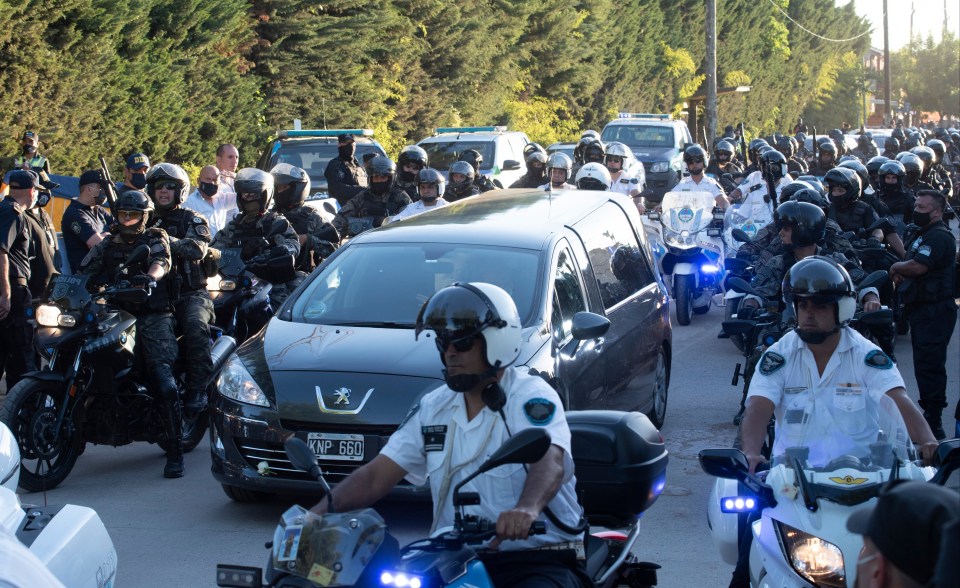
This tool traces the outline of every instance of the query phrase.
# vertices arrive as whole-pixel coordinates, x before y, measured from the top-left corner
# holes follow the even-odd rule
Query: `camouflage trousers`
[[[209,326],[215,319],[213,304],[206,290],[198,290],[182,294],[175,306],[177,332],[186,375],[186,389],[191,392],[201,392],[205,390],[211,378],[213,369],[211,355],[211,339]]]

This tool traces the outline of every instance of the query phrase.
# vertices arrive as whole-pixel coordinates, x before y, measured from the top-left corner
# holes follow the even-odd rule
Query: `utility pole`
[[[716,0],[706,0],[706,18],[705,22],[706,42],[706,79],[705,122],[707,134],[707,141],[712,141],[717,135],[717,74],[716,51]],[[704,148],[708,153],[712,152],[712,145],[704,144]]]
[[[914,24],[915,6],[913,2],[911,2],[910,26],[909,31],[909,45],[910,53],[913,54],[914,50]]]
[[[883,21],[884,43],[884,87],[885,113],[884,120],[887,125],[891,125],[893,120],[892,114],[891,95],[891,68],[889,44],[889,34],[887,0],[883,0]]]

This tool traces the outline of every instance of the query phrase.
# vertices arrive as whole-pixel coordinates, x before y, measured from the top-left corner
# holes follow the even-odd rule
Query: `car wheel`
[[[669,372],[667,366],[667,357],[665,349],[661,347],[658,352],[653,393],[653,405],[647,415],[650,420],[658,429],[663,426],[667,407],[669,380]]]
[[[254,491],[225,484],[221,484],[226,495],[231,499],[237,502],[251,503],[256,502],[262,502],[270,498],[271,494],[264,492]]]
[[[693,286],[693,275],[674,275],[674,296],[676,304],[676,311],[678,323],[683,326],[690,325],[690,319],[691,301]]]

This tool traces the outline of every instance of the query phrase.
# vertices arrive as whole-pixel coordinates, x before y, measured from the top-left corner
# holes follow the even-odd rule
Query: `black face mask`
[[[31,155],[37,152],[37,147],[34,145],[24,145],[22,149],[23,153],[26,155]]]
[[[913,222],[920,227],[924,227],[931,223],[931,217],[930,213],[913,212],[912,217]]]
[[[388,193],[392,184],[391,180],[386,182],[370,182],[370,191],[377,195],[381,196]]]
[[[355,144],[351,143],[350,144],[338,146],[338,153],[340,158],[345,160],[353,158],[355,153]]]
[[[419,172],[409,172],[403,169],[400,173],[401,180],[408,183],[412,182],[416,180]]]
[[[209,182],[201,182],[198,188],[200,192],[204,195],[208,197],[212,197],[217,194],[219,186],[215,183]]]
[[[146,173],[133,173],[130,182],[133,186],[139,190],[142,190],[146,185]]]
[[[103,205],[106,201],[107,197],[105,192],[101,191],[97,194],[97,195],[95,199],[95,204],[99,206]]]

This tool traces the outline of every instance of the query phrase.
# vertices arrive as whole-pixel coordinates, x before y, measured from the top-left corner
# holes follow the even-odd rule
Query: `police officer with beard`
[[[947,377],[946,368],[947,348],[957,320],[955,272],[957,250],[954,236],[942,219],[947,205],[944,196],[934,189],[917,192],[912,221],[921,228],[906,242],[907,259],[892,265],[889,271],[892,281],[897,285],[908,311],[914,359],[914,370],[920,397],[919,403],[924,412],[924,416],[938,441],[946,436],[942,426],[942,410],[947,404],[946,395]],[[960,423],[960,406],[954,416]]]
[[[147,382],[160,401],[163,408],[163,424],[167,439],[165,450],[167,459],[164,469],[164,478],[180,478],[184,473],[182,435],[182,416],[178,388],[172,371],[177,357],[177,349],[172,301],[170,295],[169,275],[172,265],[169,241],[164,229],[147,227],[153,204],[146,193],[129,189],[118,197],[117,206],[118,233],[98,243],[82,262],[79,273],[91,277],[89,286],[114,284],[123,277],[119,274],[120,267],[137,247],[145,244],[150,250],[147,258],[130,266],[127,271],[130,286],[147,289],[149,296],[144,303],[123,302],[117,301],[117,305],[137,318],[137,349],[146,364]]]
[[[345,133],[338,136],[338,156],[330,160],[325,171],[324,175],[328,183],[328,190],[341,206],[345,205],[351,198],[368,187],[368,178],[364,167],[354,156],[356,148],[354,135]]]
[[[168,163],[161,163],[152,167],[147,174],[146,190],[154,204],[155,214],[149,226],[162,228],[168,235],[174,268],[169,278],[175,286],[173,293],[175,318],[186,366],[186,397],[183,408],[189,413],[198,413],[206,406],[206,389],[212,377],[211,338],[209,326],[215,319],[213,303],[206,288],[207,278],[201,262],[207,254],[211,236],[207,221],[202,215],[181,206],[186,199],[190,186],[189,178],[181,167]]]
[[[418,191],[418,176],[420,171],[428,166],[428,155],[424,149],[416,145],[410,145],[403,148],[400,153],[398,159],[399,173],[394,183],[395,187],[399,188],[406,192],[409,198],[414,202],[418,201],[420,197]]]
[[[365,219],[364,225],[369,224],[378,228],[386,217],[395,215],[412,202],[406,192],[394,186],[394,180],[396,173],[396,164],[386,156],[379,156],[370,161],[371,178],[370,187],[360,192],[342,207],[333,220],[333,225],[340,235],[350,234],[350,219]]]
[[[311,188],[311,181],[305,170],[286,163],[280,163],[271,170],[275,187],[275,211],[284,216],[290,223],[297,235],[300,246],[300,252],[296,259],[295,268],[300,274],[301,279],[313,271],[319,263],[334,252],[340,240],[339,234],[332,224],[324,220],[314,208],[304,205]]]
[[[292,267],[276,271],[270,266],[269,261],[291,255],[294,259],[300,254],[300,244],[295,230],[283,216],[269,210],[274,197],[274,177],[267,172],[254,168],[244,168],[237,173],[235,181],[236,198],[240,213],[217,233],[210,247],[218,249],[241,248],[240,256],[252,273],[274,285],[269,294],[275,309],[291,292],[285,285],[296,277]]]

